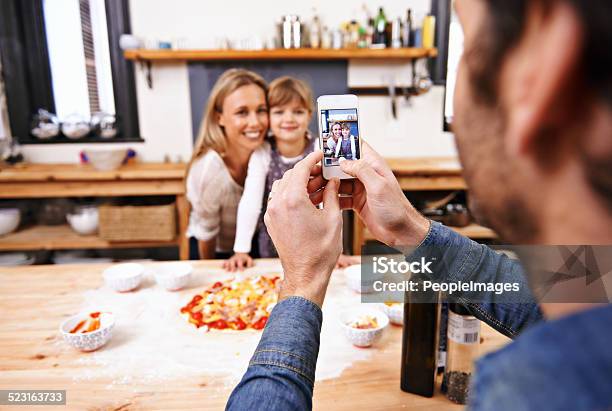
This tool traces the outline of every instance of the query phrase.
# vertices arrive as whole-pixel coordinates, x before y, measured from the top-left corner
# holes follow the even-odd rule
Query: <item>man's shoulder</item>
[[[512,343],[500,350],[484,357],[478,361],[472,395],[472,407],[476,410],[494,409],[499,410],[531,410],[554,409],[590,410],[612,408],[612,392],[609,388],[612,374],[612,351],[608,349],[612,336],[612,306],[601,307],[553,321],[541,323],[526,331]]]

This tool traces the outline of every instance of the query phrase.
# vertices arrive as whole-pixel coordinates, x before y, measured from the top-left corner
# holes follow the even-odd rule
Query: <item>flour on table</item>
[[[113,380],[109,386],[136,383],[152,383],[167,380],[209,377],[221,381],[227,386],[233,386],[240,380],[259,341],[262,332],[252,330],[240,331],[204,331],[193,326],[180,314],[180,309],[197,293],[213,282],[232,277],[219,269],[205,269],[195,268],[190,289],[179,292],[169,292],[156,285],[151,274],[147,273],[142,286],[134,292],[118,293],[105,286],[85,292],[83,312],[94,311],[108,311],[115,314],[116,322],[113,337],[109,343],[96,352],[82,355],[78,360],[74,380],[93,380],[101,378]],[[346,340],[338,323],[338,314],[342,309],[359,304],[360,298],[345,285],[342,272],[334,272],[324,306],[324,319],[316,375],[317,380],[336,378],[355,361],[369,359],[370,350],[356,349]],[[260,264],[246,274],[272,274],[281,272],[280,265]]]

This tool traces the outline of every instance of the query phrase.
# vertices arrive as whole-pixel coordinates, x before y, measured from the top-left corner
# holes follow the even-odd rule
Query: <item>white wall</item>
[[[298,14],[307,22],[312,14],[312,8],[316,7],[325,24],[333,26],[359,15],[362,2],[349,0],[299,2],[280,0],[257,1],[247,0],[217,1],[187,0],[129,0],[133,34],[150,41],[180,39],[187,48],[214,48],[224,37],[236,42],[256,37],[263,41],[275,34],[275,22],[284,14]],[[185,63],[156,63],[153,67],[153,90],[147,88],[142,70],[136,66],[136,83],[141,134],[146,142],[142,144],[129,144],[144,161],[161,161],[167,155],[173,160],[179,157],[185,160],[191,154],[192,134],[187,67]],[[374,147],[388,157],[447,156],[455,154],[452,136],[442,132],[443,88],[438,87],[426,95],[413,99],[410,107],[401,102],[398,106],[398,119],[394,120],[391,115],[389,99],[384,97],[368,97],[361,100],[362,129]],[[385,86],[388,76],[396,77],[398,83],[407,83],[407,64],[391,68],[387,62],[376,66],[356,62],[349,65],[349,80],[352,85],[362,84],[367,79]],[[59,162],[78,161],[78,152],[88,145],[72,145],[50,146],[25,146],[25,154],[30,161],[45,162]],[[372,13],[376,12],[376,7],[383,6],[388,18],[403,15],[407,7],[412,7],[418,17],[426,14],[430,6],[430,0],[412,0],[406,3],[393,0],[378,0],[368,4]]]

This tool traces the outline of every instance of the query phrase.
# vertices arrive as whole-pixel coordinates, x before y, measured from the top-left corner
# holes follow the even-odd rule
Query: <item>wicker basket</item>
[[[175,239],[177,234],[176,229],[176,214],[175,203],[167,205],[151,206],[116,206],[104,205],[99,208],[99,236],[103,239],[114,242],[131,241],[171,241]]]

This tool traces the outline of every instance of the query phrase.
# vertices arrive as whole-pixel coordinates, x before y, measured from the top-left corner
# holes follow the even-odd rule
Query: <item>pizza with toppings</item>
[[[229,329],[238,330],[253,329],[260,330],[264,328],[270,313],[277,301],[278,296],[277,285],[280,277],[256,276],[239,280],[233,279],[215,283],[201,293],[194,296],[187,305],[181,308],[181,313],[185,315],[190,323],[205,330],[214,329]]]

